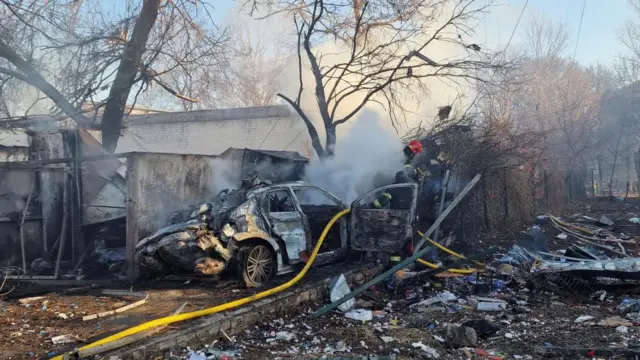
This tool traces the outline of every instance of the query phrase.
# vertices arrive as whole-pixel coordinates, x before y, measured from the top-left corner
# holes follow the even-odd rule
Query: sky
[[[478,41],[488,45],[492,48],[498,48],[506,45],[514,29],[516,29],[511,45],[517,45],[522,39],[527,22],[537,15],[546,15],[557,21],[563,21],[567,23],[571,32],[572,45],[571,52],[573,53],[584,2],[583,0],[529,0],[517,29],[515,26],[526,0],[497,0],[496,6],[488,16],[478,24],[476,29]],[[630,20],[630,10],[627,4],[627,0],[586,0],[585,10],[576,53],[576,60],[586,65],[597,63],[611,64],[615,56],[624,52],[624,48],[619,39],[620,30],[627,20]],[[223,23],[227,15],[237,4],[237,0],[217,0],[215,16],[217,22]]]
[[[598,62],[610,65],[616,55],[623,53],[625,49],[620,40],[619,34],[626,21],[631,20],[631,12],[626,0],[586,0],[586,4],[583,0],[529,0],[521,21],[515,33],[512,44],[518,43],[522,38],[526,24],[536,15],[546,15],[557,21],[562,21],[567,23],[571,32],[572,40],[571,54],[576,42],[583,7],[584,3],[584,11],[576,55],[576,60],[584,64],[593,64]],[[493,43],[506,44],[517,22],[526,0],[502,0],[502,5],[498,5],[496,10],[478,27],[479,34],[486,27],[486,37],[487,43]]]

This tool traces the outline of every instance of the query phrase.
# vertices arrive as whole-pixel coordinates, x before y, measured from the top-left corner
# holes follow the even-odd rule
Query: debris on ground
[[[390,357],[442,359],[538,359],[543,355],[553,357],[568,356],[573,359],[593,357],[597,354],[628,353],[636,350],[628,345],[640,342],[640,295],[635,295],[636,267],[640,270],[640,259],[624,255],[633,253],[627,237],[612,232],[618,218],[597,216],[586,218],[581,215],[579,224],[548,215],[546,225],[534,226],[518,237],[515,243],[494,260],[487,261],[482,271],[471,274],[446,274],[432,278],[420,278],[420,267],[408,269],[414,276],[398,278],[368,289],[358,297],[348,311],[335,311],[319,317],[310,316],[317,306],[292,318],[264,322],[240,335],[238,340],[242,347],[242,359],[273,358],[376,358]],[[279,339],[273,335],[282,331],[296,335]],[[345,295],[341,292],[330,296],[329,302]],[[620,289],[628,289],[629,295],[621,296]]]
[[[311,315],[320,307],[343,297],[354,290],[340,271],[332,274],[327,298],[290,313],[266,318],[238,333],[224,335],[212,343],[166,353],[164,358],[169,360],[297,358],[383,359],[408,358],[447,359],[537,359],[544,357],[580,359],[609,357],[621,354],[640,354],[633,344],[640,343],[640,258],[635,253],[635,242],[630,236],[614,230],[629,219],[629,215],[605,217],[614,223],[608,226],[601,215],[590,213],[561,218],[550,215],[538,218],[538,224],[515,236],[499,255],[457,270],[477,270],[463,273],[450,272],[426,277],[423,267],[416,265],[390,280],[368,288],[357,297],[325,315],[316,317]],[[5,342],[21,341],[35,333],[49,343],[65,341],[70,348],[89,341],[78,333],[64,332],[66,325],[87,315],[115,310],[141,299],[130,292],[106,290],[99,297],[110,305],[106,308],[95,309],[86,304],[73,308],[68,305],[63,309],[52,296],[24,298],[12,305],[34,313],[46,313],[57,328],[35,328],[27,318],[12,317]],[[434,263],[447,265],[455,261],[440,253]],[[112,330],[103,328],[86,336],[93,336]],[[94,319],[104,325],[111,317]],[[485,239],[481,246],[493,245]]]

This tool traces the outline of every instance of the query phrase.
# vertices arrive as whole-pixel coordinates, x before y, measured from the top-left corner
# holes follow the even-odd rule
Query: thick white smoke
[[[396,172],[402,168],[404,157],[402,150],[403,146],[396,135],[385,130],[382,126],[377,114],[369,110],[364,110],[354,122],[353,126],[342,138],[338,139],[335,156],[329,159],[321,160],[314,158],[310,161],[305,174],[305,180],[330,192],[345,202],[349,203],[369,191],[375,188],[392,182]]]

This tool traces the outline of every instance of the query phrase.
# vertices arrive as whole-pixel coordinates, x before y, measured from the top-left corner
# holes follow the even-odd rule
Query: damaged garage
[[[6,155],[0,171],[1,201],[7,202],[0,217],[0,226],[5,228],[2,244],[5,249],[0,260],[4,275],[11,279],[43,280],[58,279],[76,280],[86,278],[125,276],[136,276],[132,252],[136,242],[162,225],[166,225],[167,217],[176,208],[188,208],[210,200],[223,189],[239,186],[241,179],[250,173],[257,172],[261,178],[276,182],[301,180],[307,160],[296,151],[278,151],[230,148],[217,155],[133,152],[110,155],[102,148],[97,131],[85,129],[68,130],[50,129],[47,133],[24,130],[22,138],[0,136]],[[171,211],[157,211],[166,208],[171,203]]]

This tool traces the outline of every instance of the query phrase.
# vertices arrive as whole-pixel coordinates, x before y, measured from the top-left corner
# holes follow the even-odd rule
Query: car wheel
[[[239,250],[240,269],[243,281],[247,287],[259,287],[271,281],[275,275],[277,266],[275,257],[270,248],[267,245],[260,244],[244,247]]]

